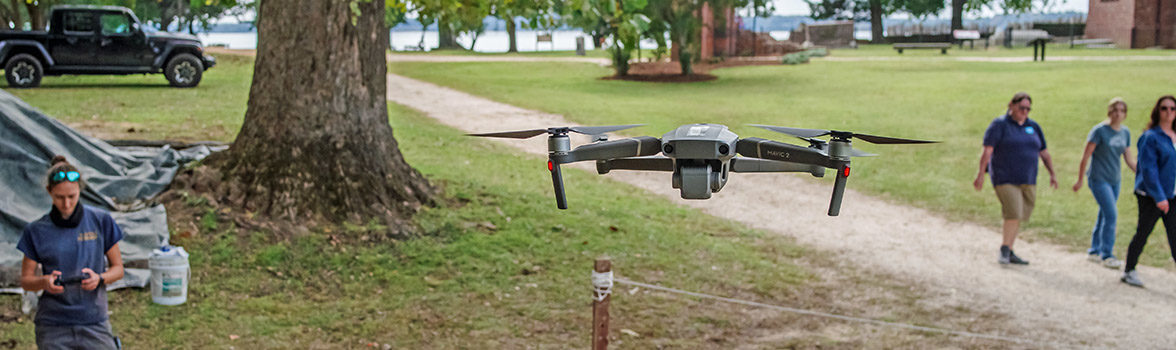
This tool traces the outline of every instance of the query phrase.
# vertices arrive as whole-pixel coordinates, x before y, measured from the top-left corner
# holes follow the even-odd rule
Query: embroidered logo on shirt
[[[98,235],[94,232],[86,232],[84,233],[80,233],[76,239],[80,242],[85,241],[96,240]]]
[[[1024,129],[1027,134],[1033,134],[1035,133],[1034,129],[1030,126],[1026,126]]]

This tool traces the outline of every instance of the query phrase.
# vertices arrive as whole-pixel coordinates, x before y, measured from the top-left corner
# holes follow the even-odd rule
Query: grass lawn
[[[391,71],[515,105],[564,115],[575,122],[590,125],[649,123],[629,133],[659,136],[681,124],[700,122],[724,123],[741,135],[789,140],[786,136],[744,126],[752,123],[847,130],[900,137],[940,140],[938,145],[886,146],[855,142],[856,147],[882,156],[857,159],[849,186],[867,193],[942,212],[955,219],[981,222],[999,231],[999,205],[989,185],[978,193],[970,186],[977,172],[982,134],[992,119],[1002,114],[1008,101],[1016,91],[1028,91],[1036,102],[1031,117],[1042,125],[1058,172],[1059,190],[1039,185],[1037,209],[1022,238],[1043,239],[1069,246],[1078,254],[1086,250],[1097,207],[1088,191],[1071,192],[1087,133],[1093,125],[1105,120],[1105,104],[1113,96],[1123,96],[1130,106],[1127,124],[1137,138],[1157,97],[1173,93],[1175,61],[990,63],[942,61],[908,61],[829,62],[817,59],[808,65],[739,67],[714,71],[717,81],[688,84],[657,84],[599,79],[612,73],[607,67],[574,63],[400,63],[391,65]],[[1134,231],[1136,207],[1131,192],[1133,174],[1124,166],[1125,183],[1120,200],[1119,236],[1116,252],[1121,258]],[[1142,261],[1150,265],[1171,266],[1164,234],[1153,235]],[[883,48],[871,47],[858,51],[892,55]],[[1049,184],[1046,170],[1042,167],[1038,184]],[[1128,51],[1149,54],[1172,51]]]
[[[595,257],[610,256],[618,274],[647,282],[788,306],[809,307],[908,323],[986,332],[1000,329],[1002,316],[956,308],[939,309],[921,302],[922,296],[899,281],[857,272],[785,240],[651,198],[588,172],[568,170],[569,195],[582,199],[575,210],[559,213],[551,204],[546,171],[517,171],[542,165],[542,161],[489,141],[464,137],[408,109],[392,106],[389,117],[407,160],[446,191],[442,206],[425,209],[415,218],[428,236],[401,242],[371,236],[365,227],[346,224],[281,235],[239,229],[218,214],[221,210],[202,197],[181,193],[169,205],[172,242],[191,251],[192,281],[188,303],[171,308],[152,304],[146,289],[111,293],[112,323],[128,348],[354,348],[389,345],[393,348],[563,348],[588,346],[590,333],[589,272]],[[748,343],[771,348],[828,346],[959,347],[967,340],[842,323],[771,312],[752,313],[744,308],[661,295],[617,286],[612,308],[613,345],[634,348],[729,348]],[[223,66],[209,72],[199,89],[138,86],[152,77],[75,77],[46,79],[44,88],[14,91],[33,105],[72,124],[95,119],[128,123],[146,131],[141,138],[232,140],[244,114],[251,62],[248,58],[218,57]],[[33,323],[25,318],[0,323],[0,341],[14,340],[23,349],[33,345]],[[19,297],[0,297],[0,315],[19,313]],[[94,125],[95,130],[125,135],[109,122]],[[621,335],[622,328],[640,336]]]
[[[611,52],[606,49],[587,49],[585,57],[577,55],[575,51],[558,50],[548,51],[544,50],[536,51],[524,51],[516,53],[489,53],[466,50],[458,50],[447,49],[443,50],[434,50],[422,52],[418,51],[395,51],[391,53],[402,55],[432,55],[451,56],[455,55],[462,56],[489,56],[520,57],[570,57],[611,58]],[[651,49],[642,49],[640,55],[643,60],[647,60],[654,57]],[[637,59],[638,53],[633,51],[633,60]]]

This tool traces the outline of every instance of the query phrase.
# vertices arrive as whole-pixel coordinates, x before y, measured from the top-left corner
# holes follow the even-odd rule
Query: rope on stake
[[[593,297],[595,301],[602,301],[610,294],[614,283],[612,271],[600,273],[601,272],[592,271]]]

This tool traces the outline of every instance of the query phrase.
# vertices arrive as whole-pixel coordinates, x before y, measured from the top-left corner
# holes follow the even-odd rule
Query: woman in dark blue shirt
[[[1012,249],[1021,223],[1028,220],[1034,208],[1036,191],[1037,163],[1040,157],[1050,175],[1050,186],[1056,189],[1057,183],[1051,156],[1048,151],[1041,127],[1028,116],[1033,102],[1027,93],[1019,92],[1009,102],[1006,114],[993,120],[984,135],[982,152],[978,172],[973,184],[977,192],[983,188],[985,173],[990,173],[993,186],[1002,207],[1003,233],[998,262],[1003,265],[1010,264],[1024,265],[1029,263],[1015,254]]]
[[[53,201],[50,213],[26,226],[16,247],[26,255],[22,261],[21,286],[28,291],[43,291],[35,319],[35,339],[39,349],[116,349],[107,314],[106,284],[122,279],[124,273],[118,242],[124,234],[108,213],[78,203],[84,182],[79,171],[62,156],[58,155],[51,160],[47,189]],[[42,267],[42,275],[35,273],[39,263]],[[67,283],[74,278],[81,278],[79,283]]]
[[[1176,194],[1176,150],[1173,143],[1176,138],[1176,99],[1171,94],[1160,98],[1153,109],[1149,123],[1137,143],[1139,150],[1135,189],[1139,212],[1136,232],[1128,248],[1126,264],[1121,281],[1133,286],[1144,287],[1135,268],[1148,238],[1157,220],[1162,218],[1174,259],[1176,259],[1176,211],[1171,210],[1170,206]]]

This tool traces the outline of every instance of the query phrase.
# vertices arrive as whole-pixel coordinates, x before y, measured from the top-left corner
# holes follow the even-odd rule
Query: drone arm
[[[838,216],[848,175],[850,171],[848,164],[842,164],[837,170],[832,196],[828,213],[829,216]]]
[[[625,158],[601,160],[597,161],[597,169],[599,174],[606,174],[612,170],[628,170],[651,171],[674,171],[674,163],[673,159],[662,157],[647,157],[643,158]]]
[[[837,169],[841,162],[816,149],[758,138],[752,137],[738,140],[735,152],[746,157],[764,159],[785,162],[816,165],[828,168]]]
[[[580,146],[558,159],[559,164],[591,160],[606,160],[618,158],[649,156],[658,154],[661,150],[661,142],[658,138],[647,136],[641,136],[639,137],[629,138],[589,144]]]
[[[824,177],[825,169],[818,165],[814,165],[790,162],[775,161],[771,160],[752,158],[733,158],[731,161],[731,171],[738,173],[777,172],[806,172],[810,173],[816,177]]]

